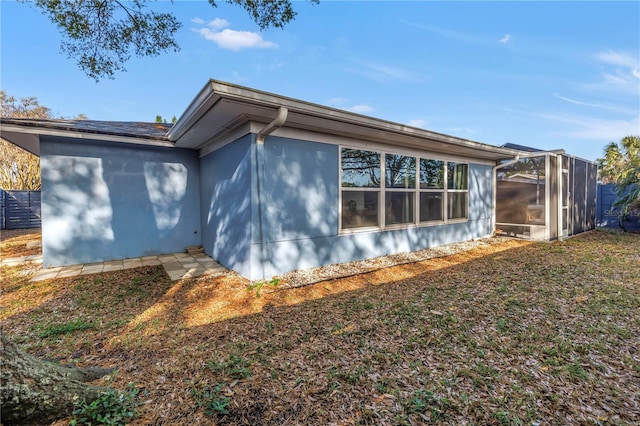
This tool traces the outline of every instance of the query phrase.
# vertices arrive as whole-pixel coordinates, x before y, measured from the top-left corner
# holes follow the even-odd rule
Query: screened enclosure
[[[505,235],[534,240],[551,240],[570,236],[595,228],[596,220],[596,189],[597,167],[594,163],[564,154],[549,152],[539,152],[515,161],[505,161],[497,166],[495,177],[496,199],[495,220],[496,234]]]

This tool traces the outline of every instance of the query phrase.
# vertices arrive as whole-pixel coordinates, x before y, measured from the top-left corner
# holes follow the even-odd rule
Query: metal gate
[[[616,229],[624,227],[627,231],[640,232],[640,209],[636,209],[630,212],[625,222],[621,224],[618,217],[619,210],[613,206],[615,202],[618,198],[614,191],[616,185],[610,184],[605,185],[598,185],[597,192],[598,192],[597,219],[597,225],[600,227],[611,228]]]
[[[41,191],[10,191],[0,190],[1,207],[0,218],[1,229],[33,228],[41,226]]]

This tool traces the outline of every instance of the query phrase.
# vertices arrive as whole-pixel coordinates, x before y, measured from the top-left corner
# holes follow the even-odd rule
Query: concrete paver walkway
[[[65,266],[61,267],[45,268],[38,271],[31,281],[39,281],[49,279],[77,276],[129,269],[144,266],[162,265],[172,281],[186,278],[212,274],[217,274],[227,271],[227,269],[205,254],[175,253],[155,256],[147,256],[120,260]],[[2,260],[2,264],[12,266],[22,263],[42,263],[42,256],[29,256],[21,258],[11,258]]]
[[[2,259],[0,263],[5,266],[16,266],[22,264],[28,263],[35,264],[42,264],[42,255],[29,255],[31,256],[14,257],[10,258]]]

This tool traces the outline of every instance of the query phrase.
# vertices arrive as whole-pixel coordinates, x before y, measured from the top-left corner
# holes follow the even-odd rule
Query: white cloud
[[[538,116],[549,120],[566,123],[574,127],[560,134],[575,138],[605,141],[612,141],[619,140],[625,136],[631,134],[636,134],[640,126],[640,114],[628,120],[620,119],[604,119],[587,116],[552,114],[545,113]]]
[[[506,34],[503,38],[498,41],[500,43],[504,44],[508,43],[511,39],[511,35],[510,34]]]
[[[560,95],[554,92],[553,96],[557,98],[566,102],[578,105],[587,106],[592,107],[603,108],[605,107],[604,105],[585,102],[576,100],[566,97]]]
[[[631,108],[621,105],[623,104],[615,105],[603,103],[596,103],[581,101],[564,96],[554,92],[553,96],[563,101],[573,104],[587,107],[596,108],[632,116],[638,112],[638,108]]]
[[[374,108],[369,105],[363,104],[357,104],[359,105],[354,105],[348,108],[346,108],[346,110],[353,112],[362,114],[369,113],[374,111]]]
[[[213,31],[208,28],[193,29],[207,40],[215,42],[220,48],[237,51],[248,48],[274,48],[278,46],[275,43],[264,40],[260,34],[254,32],[244,31],[238,31],[230,29],[225,29],[219,32]]]
[[[197,17],[192,19],[191,18],[191,22],[197,25],[202,25],[206,22],[202,19]]]
[[[593,88],[601,90],[624,92],[638,96],[640,93],[639,79],[640,81],[640,57],[625,53],[608,50],[610,51],[595,53],[594,58],[603,66],[602,79],[599,83],[590,84],[585,87],[589,88]]]
[[[600,52],[595,55],[595,58],[599,61],[607,64],[621,66],[625,68],[629,68],[637,70],[640,65],[638,58],[635,58],[629,54],[617,52],[610,50],[607,52]]]
[[[207,26],[216,29],[220,29],[225,28],[230,26],[230,23],[225,19],[219,18],[215,18],[215,19],[207,23]]]
[[[421,128],[425,128],[428,122],[426,120],[422,119],[413,119],[408,122],[407,125],[414,127]]]

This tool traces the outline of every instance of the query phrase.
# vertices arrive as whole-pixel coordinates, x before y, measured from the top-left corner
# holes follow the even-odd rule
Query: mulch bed
[[[139,415],[133,424],[209,425],[446,424],[638,424],[640,409],[640,235],[592,232],[562,242],[537,244],[507,239],[441,257],[379,269],[291,289],[284,279],[275,289],[264,285],[258,297],[247,281],[234,274],[171,282],[160,267],[146,267],[126,271],[32,283],[15,268],[2,267],[4,287],[0,300],[0,326],[31,354],[86,366],[116,367],[118,372],[96,383],[124,390],[130,382],[139,389]]]

